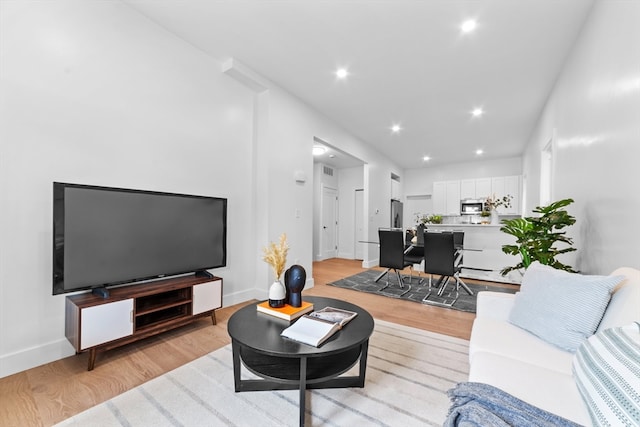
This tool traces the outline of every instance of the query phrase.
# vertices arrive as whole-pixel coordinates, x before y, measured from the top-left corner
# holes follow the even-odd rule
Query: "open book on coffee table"
[[[358,315],[356,312],[330,307],[326,307],[322,309],[305,315],[299,318],[295,323],[284,330],[281,334],[284,337],[306,344],[318,347],[351,320]]]

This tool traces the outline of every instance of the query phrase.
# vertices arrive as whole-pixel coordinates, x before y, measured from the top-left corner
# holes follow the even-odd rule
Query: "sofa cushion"
[[[571,374],[563,374],[551,369],[491,353],[479,352],[474,355],[474,360],[470,367],[469,381],[485,383],[495,386],[524,401],[546,411],[553,413],[582,425],[588,426],[592,424],[586,406],[583,402],[574,380]]]
[[[573,352],[584,340],[595,332],[610,299],[612,289],[623,280],[624,276],[591,276],[571,273],[534,262],[528,268],[523,277],[521,289],[516,296],[514,306],[509,317],[509,322],[530,332],[544,340],[562,349]]]
[[[499,320],[507,321],[515,300],[515,294],[501,292],[485,291],[479,291],[477,294],[476,318],[491,318]]]
[[[614,327],[627,325],[634,321],[640,319],[640,270],[624,267],[612,271],[611,275],[624,275],[625,279],[614,289],[611,299],[601,322],[598,327],[598,331]]]
[[[529,364],[541,366],[562,374],[571,375],[572,371],[572,361],[573,353],[562,350],[542,340],[530,333],[505,321],[489,318],[476,318],[473,324],[469,348],[469,358],[471,364],[475,363],[475,354],[481,352],[487,352],[522,361]]]
[[[640,425],[640,323],[633,323],[627,326],[612,328],[599,332],[591,337],[578,348],[573,361],[574,374],[577,386],[589,410],[594,425]]]

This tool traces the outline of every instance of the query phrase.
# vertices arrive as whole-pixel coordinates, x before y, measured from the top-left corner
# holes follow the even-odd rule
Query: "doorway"
[[[318,137],[314,137],[314,144],[322,147],[323,154],[314,155],[313,204],[313,248],[314,260],[318,261],[333,257],[354,259],[356,248],[355,200],[354,191],[361,189],[363,212],[360,216],[366,232],[367,205],[365,171],[363,161],[329,144]],[[365,246],[363,255],[358,255],[366,258],[367,249]]]
[[[337,258],[337,236],[338,226],[337,222],[338,214],[338,190],[330,187],[323,186],[322,195],[322,210],[320,235],[321,245],[321,259]]]

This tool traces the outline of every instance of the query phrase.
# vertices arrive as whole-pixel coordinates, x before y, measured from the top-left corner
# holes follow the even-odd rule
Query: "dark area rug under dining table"
[[[404,289],[399,287],[395,272],[391,272],[376,282],[374,281],[383,271],[371,269],[352,276],[347,277],[328,284],[332,286],[364,292],[426,304],[423,300],[429,291],[429,277],[424,275],[420,276],[414,275],[411,284],[408,276],[403,275],[406,284]],[[489,291],[509,293],[516,293],[517,289],[486,284],[471,283],[463,279],[464,283],[473,291],[474,295],[470,295],[460,286],[458,299],[450,308],[462,311],[475,313],[477,293],[481,291]],[[455,279],[451,278],[445,291],[452,291],[455,287]],[[433,285],[440,276],[433,275]],[[407,288],[407,285],[411,285],[411,290],[403,295]],[[438,289],[432,288],[432,292],[436,293]],[[388,280],[390,286],[386,286]]]

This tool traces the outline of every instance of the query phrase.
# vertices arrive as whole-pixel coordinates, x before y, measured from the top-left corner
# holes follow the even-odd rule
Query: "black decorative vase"
[[[306,281],[306,271],[301,265],[293,265],[286,271],[284,276],[285,280],[285,286],[287,294],[287,298],[288,304],[294,307],[300,307],[302,303],[301,293],[304,288]]]

